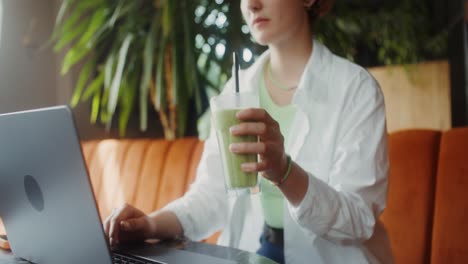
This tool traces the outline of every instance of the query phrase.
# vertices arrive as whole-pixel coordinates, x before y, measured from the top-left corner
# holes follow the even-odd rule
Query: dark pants
[[[261,246],[260,247],[257,251],[256,253],[272,260],[275,261],[280,264],[284,264],[285,263],[284,254],[284,243],[281,238],[281,242],[276,239],[272,239],[271,232],[271,230],[268,230],[268,227],[265,227],[264,231],[260,238],[260,242]]]

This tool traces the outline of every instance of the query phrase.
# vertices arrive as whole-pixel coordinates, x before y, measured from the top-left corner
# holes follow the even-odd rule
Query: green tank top
[[[284,228],[283,219],[284,197],[281,191],[274,185],[263,177],[261,177],[260,185],[261,187],[260,198],[265,221],[269,226],[276,228]],[[292,120],[296,110],[295,105],[278,106],[272,99],[267,90],[264,80],[264,74],[260,77],[259,88],[260,107],[266,110],[270,115],[274,119],[279,123],[281,132],[284,137],[284,143],[288,142],[289,136],[289,131]]]

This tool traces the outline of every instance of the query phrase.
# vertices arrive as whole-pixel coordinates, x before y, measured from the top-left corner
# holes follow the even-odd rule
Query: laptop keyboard
[[[145,260],[127,255],[117,254],[119,253],[113,253],[112,255],[114,264],[165,264],[165,263],[152,260]]]

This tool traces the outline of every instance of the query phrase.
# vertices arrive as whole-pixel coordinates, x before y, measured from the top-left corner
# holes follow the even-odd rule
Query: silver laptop
[[[65,106],[54,107],[0,115],[0,215],[4,221],[12,251],[16,256],[38,264],[65,264],[86,263],[107,264],[116,263],[105,236],[99,216],[77,133],[75,127],[71,110]],[[134,250],[132,255],[137,254],[135,263],[233,263],[235,262],[187,251],[160,247],[156,250]]]

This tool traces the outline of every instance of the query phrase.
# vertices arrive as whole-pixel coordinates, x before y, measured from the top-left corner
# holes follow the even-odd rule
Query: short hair
[[[334,2],[334,0],[316,0],[316,1],[313,5],[308,11],[309,19],[311,25],[314,25],[317,20],[325,15],[332,9]]]

